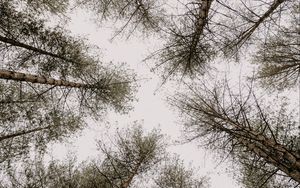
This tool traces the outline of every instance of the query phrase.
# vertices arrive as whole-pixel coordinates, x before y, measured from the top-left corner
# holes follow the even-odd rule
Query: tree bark
[[[49,78],[37,75],[30,74],[17,72],[0,69],[0,79],[12,80],[33,83],[45,84],[46,85],[59,86],[75,88],[85,88],[89,87],[89,85],[81,83],[72,82],[64,80],[58,80],[53,78]]]
[[[281,170],[281,171],[285,173],[294,180],[300,183],[300,159],[295,152],[290,151],[285,148],[285,147],[277,143],[275,146],[274,144],[269,142],[270,140],[261,135],[259,136],[263,138],[262,143],[256,141],[252,142],[248,139],[238,138],[239,142],[249,149],[249,150],[253,152],[258,156],[264,159],[265,161]]]
[[[277,9],[282,3],[286,1],[287,0],[274,0],[273,4],[271,6],[256,22],[249,28],[240,35],[240,37],[238,37],[238,41],[234,44],[237,45],[239,45],[241,43],[245,40],[249,38],[252,34],[259,26],[260,25]]]
[[[128,188],[132,181],[135,175],[136,176],[138,173],[138,171],[142,163],[142,159],[135,167],[132,173],[126,181],[122,183],[121,188]]]
[[[201,5],[198,16],[197,21],[195,24],[195,29],[190,48],[189,61],[190,63],[192,58],[195,54],[194,54],[196,50],[195,50],[200,40],[201,35],[202,35],[204,30],[204,26],[206,25],[208,18],[208,14],[213,0],[199,0],[199,4],[201,4]]]
[[[67,58],[50,52],[34,47],[20,42],[6,37],[0,35],[0,41],[11,45],[14,46],[22,48],[39,53],[40,54],[46,55],[63,60],[69,62],[76,64],[77,63],[72,60]]]
[[[42,127],[41,129],[41,127],[25,131],[21,131],[16,133],[11,134],[2,136],[0,136],[0,142],[4,140],[13,138],[24,135],[29,134],[31,133],[40,131],[50,128],[50,126],[46,126],[48,127]]]
[[[295,152],[288,149],[283,145],[277,142],[272,139],[268,138],[264,135],[248,129],[226,118],[221,118],[238,130],[238,132],[233,130],[228,129],[221,125],[221,126],[217,125],[216,128],[224,131],[235,138],[240,143],[258,156],[262,158],[267,162],[271,164],[279,169],[290,177],[296,181],[300,183],[300,156]]]
[[[201,6],[199,13],[199,19],[197,23],[196,24],[196,32],[199,32],[200,36],[201,35],[203,34],[204,26],[206,25],[208,18],[208,14],[213,0],[200,0]]]

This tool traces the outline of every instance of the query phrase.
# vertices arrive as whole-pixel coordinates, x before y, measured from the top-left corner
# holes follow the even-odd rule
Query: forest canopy
[[[222,0],[57,0],[0,0],[0,169],[1,187],[92,187],[123,188],[147,186],[156,188],[202,188],[209,187],[208,175],[199,175],[196,169],[187,167],[185,161],[168,150],[179,142],[202,146],[208,151],[212,151],[221,161],[231,161],[234,176],[238,183],[245,188],[300,187],[300,128],[299,113],[300,90],[300,6],[298,0],[240,0],[236,1]],[[130,125],[124,124],[121,130],[116,128],[107,143],[99,138],[94,142],[101,156],[81,162],[72,156],[65,161],[44,159],[52,155],[48,147],[54,144],[64,145],[71,138],[75,138],[89,128],[99,126],[104,128],[111,124],[107,122],[111,114],[133,119],[131,113],[134,112],[144,88],[149,86],[142,72],[138,70],[140,65],[149,71],[152,78],[159,77],[157,82],[158,88],[150,92],[162,94],[167,104],[163,103],[181,120],[173,125],[182,129],[182,135],[175,141],[166,142],[168,136],[173,136],[170,129],[165,131],[171,135],[164,135],[161,130],[155,128],[147,132],[149,126],[155,127],[159,125],[143,125],[134,119]],[[144,50],[148,52],[136,66],[131,62],[106,61],[104,46],[91,45],[97,43],[76,35],[69,28],[69,23],[77,21],[76,14],[79,10],[88,14],[98,28],[109,28],[111,38],[107,40],[114,44],[123,41],[129,48],[132,37],[140,43],[155,43],[155,47]],[[232,75],[239,71],[227,68],[241,66],[240,75]],[[147,109],[147,104],[158,101],[149,101],[142,106]],[[159,123],[163,115],[156,118]],[[103,33],[93,32],[99,34],[99,41]],[[161,129],[169,126],[161,124]],[[200,156],[197,162],[204,160]],[[147,110],[142,113],[152,113]]]

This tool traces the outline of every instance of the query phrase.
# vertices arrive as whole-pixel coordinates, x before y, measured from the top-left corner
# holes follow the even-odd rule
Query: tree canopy
[[[104,125],[103,120],[109,111],[127,115],[133,108],[132,102],[136,100],[134,95],[137,90],[139,73],[134,73],[126,63],[102,62],[98,47],[90,45],[90,41],[74,35],[65,27],[70,20],[68,16],[79,9],[91,12],[94,20],[99,27],[111,27],[112,41],[124,39],[129,40],[133,36],[156,39],[158,47],[145,57],[144,61],[154,73],[160,76],[163,84],[176,83],[176,92],[170,95],[168,101],[179,112],[185,134],[183,140],[187,142],[196,141],[234,162],[238,181],[246,188],[257,187],[265,188],[274,187],[296,187],[300,185],[300,145],[299,108],[293,109],[288,99],[292,96],[278,97],[286,92],[295,93],[296,88],[300,86],[300,49],[299,44],[300,34],[299,19],[300,9],[299,2],[295,0],[240,0],[236,1],[222,0],[82,0],[0,0],[0,171],[7,176],[1,187],[94,187],[121,188],[138,187],[145,176],[154,188],[169,188],[207,187],[207,179],[197,176],[193,168],[187,168],[178,157],[168,157],[163,135],[156,129],[146,135],[143,129],[137,122],[129,129],[116,130],[110,144],[98,139],[98,148],[102,154],[102,158],[81,163],[78,167],[76,160],[70,159],[63,163],[54,160],[47,164],[42,161],[49,144],[61,142],[77,134],[93,121]],[[242,74],[232,85],[227,77],[221,82],[217,81],[219,74],[228,71],[220,68],[229,62],[255,66],[255,70],[245,69],[244,73],[253,71],[253,77],[244,79]],[[268,97],[273,97],[271,103],[267,98],[261,91],[269,93]],[[50,21],[64,21],[64,25],[54,23]],[[37,161],[32,161],[32,157],[36,157]]]

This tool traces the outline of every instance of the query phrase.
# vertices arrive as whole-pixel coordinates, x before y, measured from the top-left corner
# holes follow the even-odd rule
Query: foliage
[[[211,64],[219,57],[231,60],[239,60],[241,55],[249,54],[251,48],[255,47],[258,42],[267,39],[275,29],[280,29],[285,26],[281,21],[282,17],[290,17],[292,8],[298,4],[294,1],[262,1],[256,2],[245,0],[237,1],[233,2],[225,0],[217,0],[215,1],[205,0],[199,1],[186,1],[179,3],[182,6],[177,6],[171,13],[166,15],[166,22],[165,27],[161,28],[162,41],[165,41],[163,47],[150,55],[149,58],[153,58],[156,62],[153,69],[159,71],[165,81],[171,78],[178,78],[187,77],[194,78],[207,72]]]
[[[23,185],[20,187],[36,187],[45,186],[50,188],[69,187],[88,187],[111,188],[125,188],[130,187],[133,182],[137,179],[137,176],[141,176],[151,169],[155,169],[162,159],[165,152],[165,148],[162,135],[155,130],[145,134],[141,126],[134,122],[134,127],[117,133],[115,140],[110,143],[110,147],[99,144],[99,148],[102,152],[102,157],[96,160],[83,162],[78,165],[75,159],[71,157],[66,162],[52,161],[46,166],[41,159],[33,161],[29,160],[20,168],[17,168],[9,173],[5,182],[6,187],[14,187],[17,185]],[[120,136],[129,136],[124,138]]]
[[[88,46],[83,43],[83,40],[66,35],[67,31],[66,31],[59,27],[53,28],[47,28],[45,25],[45,20],[42,20],[31,14],[26,14],[16,11],[16,8],[6,2],[0,4],[1,8],[1,20],[0,18],[1,26],[0,32],[1,36],[1,40],[0,48],[2,55],[1,59],[6,63],[2,64],[14,70],[26,69],[30,69],[31,71],[35,71],[40,74],[49,76],[52,75],[58,76],[65,79],[70,76],[73,77],[80,76],[81,72],[86,72],[85,68],[90,71],[94,69],[94,67],[97,62],[87,55],[88,51]]]
[[[196,177],[195,174],[196,174],[194,169],[189,169],[185,168],[182,160],[181,160],[176,156],[169,158],[161,168],[160,173],[156,179],[155,182],[155,188],[201,188],[208,187],[208,180],[204,177]]]
[[[1,123],[0,127],[1,163],[6,163],[12,160],[29,156],[30,148],[36,148],[36,152],[44,152],[48,143],[69,137],[84,127],[83,119],[88,115],[95,118],[101,118],[106,111],[111,109],[121,113],[126,113],[132,108],[129,104],[133,100],[133,95],[136,89],[135,80],[135,75],[123,65],[111,65],[106,68],[97,58],[89,55],[89,48],[82,39],[78,39],[66,34],[66,31],[60,28],[49,28],[45,26],[45,21],[30,13],[19,12],[13,2],[1,1],[0,20],[1,24],[0,33],[0,49],[3,68],[12,70],[11,72],[21,71],[23,76],[45,80],[54,78],[62,82],[72,81],[79,84],[80,88],[68,87],[62,87],[44,82],[43,84],[27,80],[14,81],[14,79],[1,76],[0,85],[0,117]]]
[[[119,185],[125,188],[134,181],[134,176],[140,176],[145,173],[151,169],[155,168],[157,163],[159,163],[164,157],[165,150],[165,146],[162,135],[157,131],[159,130],[154,130],[149,133],[145,135],[143,132],[142,127],[135,121],[131,129],[125,130],[121,132],[117,132],[117,136],[114,142],[116,148],[112,150],[99,141],[99,149],[104,153],[106,157],[101,164],[100,168],[105,177],[110,184],[115,185]]]
[[[297,20],[299,16],[299,7],[294,6],[293,18],[290,22],[289,26],[280,28],[274,36],[273,36],[263,44],[262,43],[255,57],[254,58],[254,62],[259,65],[259,69],[257,77],[262,82],[264,87],[271,88],[284,89],[296,86],[299,82],[300,58],[299,43],[298,41],[300,29],[299,27],[295,27],[294,24],[297,24]]]
[[[224,155],[224,150],[228,152],[228,156],[231,155],[233,160],[237,160],[243,163],[247,163],[252,168],[258,167],[263,168],[262,164],[266,165],[265,170],[270,166],[277,171],[271,175],[280,176],[284,173],[288,177],[293,179],[295,184],[299,179],[299,175],[294,176],[291,172],[299,173],[299,167],[293,161],[298,159],[299,155],[299,128],[293,114],[288,114],[284,104],[277,110],[274,104],[270,107],[264,107],[252,91],[251,88],[245,91],[246,88],[239,88],[244,93],[234,93],[230,88],[227,82],[217,85],[211,89],[205,84],[200,87],[194,87],[190,86],[190,93],[178,93],[173,100],[171,98],[171,103],[179,109],[185,119],[185,124],[187,139],[189,141],[195,140],[202,141],[202,144],[206,143],[207,147],[213,149],[221,151]],[[286,156],[287,152],[296,157],[289,162]],[[286,165],[291,167],[285,168]],[[285,148],[281,150],[278,148]]]
[[[126,23],[120,28],[116,30],[115,36],[123,32],[127,29],[129,29],[129,36],[138,28],[145,32],[148,31],[158,31],[160,26],[163,21],[163,14],[164,10],[160,6],[164,3],[159,1],[151,0],[133,0],[135,1],[129,0],[77,0],[77,5],[81,7],[85,7],[90,10],[94,12],[98,18],[97,21],[101,22],[104,20],[122,20]]]
[[[30,152],[33,148],[38,153],[44,153],[47,145],[51,142],[63,141],[66,138],[82,129],[85,124],[83,122],[79,115],[70,109],[64,109],[54,103],[53,102],[53,96],[44,96],[41,98],[32,98],[35,94],[33,91],[19,90],[19,84],[13,84],[5,85],[2,81],[0,91],[1,94],[0,99],[0,120],[1,124],[0,129],[0,143],[1,147],[0,152],[0,157],[1,169],[5,165],[13,162],[14,160],[30,156]]]
[[[10,4],[10,6],[17,6],[22,9],[23,12],[27,12],[28,13],[33,12],[37,14],[45,15],[48,12],[52,14],[52,16],[55,15],[59,15],[64,13],[67,9],[69,5],[69,1],[67,0],[1,0],[1,2],[5,2]]]

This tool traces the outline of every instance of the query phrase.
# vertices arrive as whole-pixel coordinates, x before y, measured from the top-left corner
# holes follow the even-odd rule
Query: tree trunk
[[[63,60],[69,62],[76,64],[77,63],[72,60],[67,58],[50,52],[34,47],[20,42],[0,35],[0,41],[5,43],[10,44],[13,46],[14,46],[26,49],[31,51],[36,52],[40,54],[46,55]]]
[[[126,181],[122,183],[121,188],[128,188],[132,181],[135,175],[136,176],[138,173],[138,171],[142,163],[142,159],[135,167],[133,171],[133,172]]]
[[[248,129],[230,120],[231,119],[221,118],[227,121],[227,123],[231,124],[234,128],[238,130],[238,132],[233,130],[228,129],[223,126],[216,126],[217,129],[224,131],[235,138],[243,145],[258,156],[264,159],[265,161],[281,170],[283,172],[296,181],[300,183],[300,155],[295,152],[288,149],[283,145],[277,142],[272,139],[268,138],[264,135]]]
[[[49,78],[37,75],[21,73],[19,72],[9,71],[1,69],[0,70],[0,79],[13,80],[18,81],[22,81],[32,83],[36,83],[55,86],[60,86],[76,88],[83,88],[90,87],[86,84],[73,82],[63,80],[59,80],[51,78]]]
[[[270,8],[260,17],[258,21],[257,21],[249,28],[240,35],[240,37],[238,37],[238,41],[234,44],[236,45],[240,45],[239,44],[243,43],[243,41],[249,38],[252,34],[259,26],[261,24],[279,7],[282,3],[286,1],[287,0],[274,0],[274,1]]]
[[[265,161],[281,170],[281,171],[285,173],[294,180],[300,183],[300,157],[294,152],[287,150],[285,147],[278,143],[275,145],[267,138],[261,135],[260,134],[261,142],[257,142],[257,141],[252,142],[248,139],[238,138],[239,142],[249,149],[249,150],[253,152],[258,156],[264,159]]]
[[[190,52],[188,58],[188,64],[191,64],[191,62],[195,55],[197,46],[200,40],[201,35],[203,34],[204,28],[207,23],[209,10],[210,10],[211,4],[213,0],[199,0],[199,4],[201,4],[201,5],[196,23],[195,24],[195,29],[192,39],[190,47]],[[185,72],[189,69],[192,71],[190,67],[191,66],[187,66]]]
[[[0,142],[4,140],[9,139],[20,136],[28,134],[35,132],[41,131],[47,129],[51,127],[49,126],[41,128],[37,128],[25,131],[21,131],[16,133],[11,134],[2,136],[0,136]]]
[[[200,33],[201,36],[203,33],[204,27],[208,20],[208,14],[213,0],[200,0],[201,6],[199,14],[199,19],[196,26],[196,31]]]
[[[210,10],[211,4],[213,0],[200,0],[199,4],[201,4],[201,5],[198,16],[197,21],[195,24],[195,33],[193,37],[191,48],[191,51],[195,51],[196,47],[199,42],[200,38],[203,33],[204,29],[204,27],[207,23],[209,10]]]

